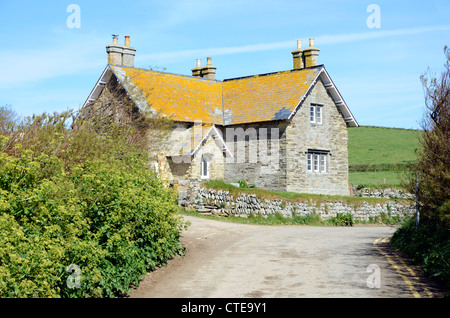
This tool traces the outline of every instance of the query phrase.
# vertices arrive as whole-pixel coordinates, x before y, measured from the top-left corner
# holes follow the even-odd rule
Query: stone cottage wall
[[[347,142],[348,140],[346,124],[331,97],[330,97],[321,80],[319,80],[298,111],[292,119],[290,125],[286,128],[287,178],[287,186],[286,190],[292,192],[340,195],[349,195],[348,182],[348,157]],[[321,172],[311,172],[307,171],[307,153],[308,149],[318,149],[330,151],[327,156],[327,171],[323,173]],[[322,105],[322,124],[310,123],[310,105],[316,103]]]
[[[194,156],[177,157],[174,161],[169,155],[167,159],[167,169],[168,179],[175,182],[182,180],[201,179],[201,160],[203,155],[207,155],[210,159],[209,168],[209,179],[224,179],[224,162],[225,156],[222,150],[222,146],[215,137],[209,136],[198,149]],[[177,140],[182,137],[183,133],[181,128],[177,133],[176,129],[172,135],[173,140]],[[179,127],[189,129],[188,124],[183,127],[180,123]],[[171,153],[171,148],[165,149],[166,153]]]
[[[286,123],[280,122],[274,122],[272,123],[258,123],[232,126],[224,128],[223,135],[228,147],[233,154],[233,157],[228,156],[225,160],[224,178],[225,182],[234,182],[242,180],[259,188],[282,191],[286,191],[286,139],[285,137]]]

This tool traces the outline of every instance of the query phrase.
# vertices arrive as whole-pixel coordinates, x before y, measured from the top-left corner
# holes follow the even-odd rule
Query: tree
[[[450,50],[445,46],[444,51],[446,59],[445,68],[443,72],[437,77],[429,71],[421,76],[422,85],[424,89],[426,110],[421,125],[423,132],[420,142],[421,146],[417,153],[418,160],[414,170],[418,173],[420,186],[418,192],[421,211],[421,216],[430,221],[439,223],[445,226],[450,225]],[[415,179],[411,184],[411,188],[415,188]]]

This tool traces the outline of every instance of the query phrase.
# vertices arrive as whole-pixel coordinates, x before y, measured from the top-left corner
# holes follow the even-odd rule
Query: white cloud
[[[287,41],[247,45],[241,46],[214,48],[210,48],[165,52],[150,54],[142,54],[136,57],[141,61],[168,61],[192,58],[200,56],[217,56],[241,53],[262,51],[282,49],[292,49],[295,44],[297,39],[290,40],[292,41]],[[357,33],[352,33],[332,35],[320,35],[315,37],[315,43],[321,46],[340,43],[339,44],[351,42],[368,40],[378,38],[412,35],[421,33],[442,31],[446,31],[450,30],[450,25],[442,25],[438,26],[432,26],[409,28],[405,28],[390,30],[381,30]],[[307,47],[308,43],[308,39],[302,39]]]
[[[9,88],[21,86],[34,82],[64,75],[79,73],[80,71],[91,70],[100,64],[105,63],[105,59],[98,58],[98,51],[100,48],[98,44],[90,45],[84,41],[82,45],[78,42],[66,43],[59,47],[55,47],[36,50],[24,50],[20,51],[4,50],[0,52],[0,88]],[[89,43],[99,43],[90,40]]]

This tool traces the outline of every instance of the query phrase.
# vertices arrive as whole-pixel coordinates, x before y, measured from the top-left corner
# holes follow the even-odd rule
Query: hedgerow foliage
[[[420,216],[418,224],[415,220],[406,224],[396,232],[391,241],[393,245],[409,255],[415,263],[420,264],[423,268],[423,272],[428,275],[439,277],[450,287],[450,49],[445,47],[444,51],[446,59],[444,71],[437,77],[429,72],[421,77],[425,93],[425,104],[426,108],[422,124],[423,132],[420,142],[421,147],[417,153],[417,160],[409,186],[411,192],[415,191],[417,177],[418,185],[418,196]]]
[[[0,297],[115,297],[127,293],[131,284],[137,284],[144,274],[183,250],[179,240],[183,222],[177,213],[178,209],[175,193],[164,185],[148,166],[148,154],[145,147],[145,135],[131,127],[124,129],[112,123],[100,130],[85,122],[78,122],[73,112],[69,111],[58,114],[34,116],[20,122],[10,109],[3,107],[0,111]],[[79,272],[67,271],[70,264],[78,266]]]
[[[426,110],[422,124],[423,130],[423,136],[421,140],[421,148],[418,154],[418,161],[415,168],[418,174],[420,184],[419,191],[419,197],[423,212],[423,216],[430,221],[440,223],[445,226],[450,227],[450,49],[445,47],[444,51],[446,59],[445,68],[441,75],[437,77],[430,73],[421,77],[425,92],[425,102]],[[412,183],[414,187],[414,180]]]

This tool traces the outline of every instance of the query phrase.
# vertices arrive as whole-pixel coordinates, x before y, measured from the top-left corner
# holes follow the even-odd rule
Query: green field
[[[349,183],[353,185],[371,185],[375,186],[384,185],[400,185],[403,176],[408,164],[415,162],[415,149],[419,147],[418,139],[421,131],[415,130],[379,127],[361,126],[363,127],[352,127],[348,129],[349,173]]]

